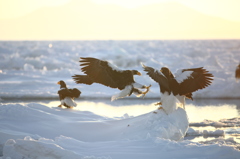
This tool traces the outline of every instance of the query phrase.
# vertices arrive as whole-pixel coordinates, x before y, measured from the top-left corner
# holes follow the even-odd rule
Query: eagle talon
[[[147,90],[146,91],[142,93],[143,95],[143,99],[148,92],[149,92],[150,88],[152,85],[150,83],[150,85],[145,87]]]
[[[161,104],[163,103],[159,102],[153,105],[156,105],[154,106],[163,105]]]

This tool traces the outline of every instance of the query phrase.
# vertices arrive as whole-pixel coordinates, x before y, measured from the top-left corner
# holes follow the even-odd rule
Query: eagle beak
[[[141,76],[142,74],[139,72],[137,72],[137,75]]]
[[[56,83],[60,85],[60,80],[59,82]]]

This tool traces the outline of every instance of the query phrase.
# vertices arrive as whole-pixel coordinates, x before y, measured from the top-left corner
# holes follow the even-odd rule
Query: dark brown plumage
[[[149,88],[144,85],[137,84],[134,80],[134,75],[141,75],[141,73],[136,70],[121,70],[117,68],[117,67],[106,61],[105,61],[90,57],[86,57],[86,58],[81,57],[79,62],[81,67],[82,72],[86,75],[76,75],[72,76],[75,82],[79,84],[81,83],[84,84],[90,85],[94,83],[98,83],[112,88],[117,88],[120,90],[125,90],[125,93],[118,97],[116,98],[121,98],[125,96],[129,96],[133,93],[140,94],[145,94],[148,92],[143,92],[137,89]]]
[[[80,96],[81,92],[81,91],[76,88],[70,89],[68,89],[64,81],[60,80],[62,81],[57,82],[59,83],[56,83],[60,85],[60,90],[58,91],[60,102],[61,100],[61,104],[59,106],[60,108],[62,104],[63,105],[69,108],[77,105],[75,104],[74,99],[74,98],[78,98]]]
[[[164,67],[162,67],[160,71],[154,69],[154,68],[146,66],[143,65],[144,69],[147,73],[153,80],[159,84],[161,95],[167,92],[170,96],[171,93],[179,99],[179,101],[180,101],[184,102],[185,100],[180,98],[185,97],[192,99],[192,93],[200,89],[202,89],[208,87],[211,83],[213,79],[213,75],[207,71],[207,70],[202,67],[198,68],[184,69],[178,71],[174,76],[168,68]]]

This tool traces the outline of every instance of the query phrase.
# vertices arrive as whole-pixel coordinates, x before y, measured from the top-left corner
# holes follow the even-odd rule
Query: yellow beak
[[[137,75],[141,76],[142,74],[139,72],[137,72]]]
[[[60,80],[59,82],[56,83],[60,85]]]

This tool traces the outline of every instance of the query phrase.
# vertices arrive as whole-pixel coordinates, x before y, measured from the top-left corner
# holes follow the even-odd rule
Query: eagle
[[[161,101],[155,105],[161,105],[163,106],[159,109],[164,109],[167,114],[171,112],[172,106],[170,103],[173,103],[174,101],[179,102],[181,103],[184,109],[185,109],[185,98],[193,99],[192,97],[192,93],[200,89],[206,88],[207,87],[211,84],[213,79],[213,75],[208,71],[202,67],[196,68],[183,69],[179,69],[173,76],[172,72],[166,67],[163,67],[159,70],[146,66],[142,64],[144,71],[146,71],[148,76],[150,76],[153,80],[159,84],[160,88],[161,97]]]
[[[62,80],[60,80],[60,81],[56,83],[60,85],[60,90],[58,91],[60,102],[61,100],[61,104],[57,107],[62,107],[62,105],[68,108],[76,107],[78,105],[74,102],[74,98],[78,98],[80,96],[81,92],[81,91],[76,88],[70,89],[67,88],[66,83]]]
[[[236,68],[235,73],[235,77],[237,81],[240,79],[240,63]]]
[[[73,80],[78,84],[84,84],[91,85],[94,83],[98,83],[106,86],[112,88],[116,88],[120,90],[121,90],[121,92],[112,96],[111,101],[115,100],[119,98],[123,98],[127,96],[129,96],[133,93],[134,94],[138,97],[142,96],[144,97],[147,93],[148,92],[151,85],[147,86],[137,83],[134,79],[134,75],[141,75],[141,73],[136,70],[122,70],[117,67],[109,62],[95,58],[91,57],[80,57],[80,66],[82,66],[81,70],[86,75],[76,75],[72,76]],[[144,92],[139,89],[147,89]]]

